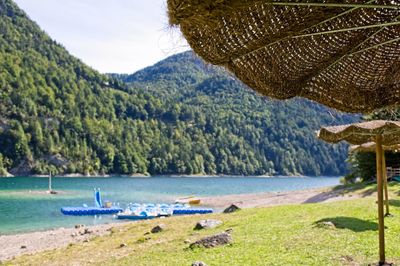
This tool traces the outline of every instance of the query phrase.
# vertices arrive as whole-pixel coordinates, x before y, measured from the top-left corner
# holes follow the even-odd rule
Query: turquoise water
[[[94,207],[93,188],[100,188],[102,192],[102,199],[117,202],[123,208],[130,202],[172,203],[176,198],[189,195],[204,196],[252,193],[275,191],[288,191],[331,186],[339,184],[339,178],[331,177],[275,177],[271,178],[249,177],[162,177],[140,178],[122,177],[100,178],[72,178],[56,177],[52,179],[53,189],[62,193],[53,195],[43,193],[48,187],[48,178],[18,177],[15,178],[0,178],[0,234],[6,234],[39,230],[61,227],[71,227],[77,224],[84,224],[88,225],[104,223],[115,222],[113,216],[92,217],[94,216],[85,217],[65,216],[61,214],[60,208],[66,206],[81,206],[85,204]]]

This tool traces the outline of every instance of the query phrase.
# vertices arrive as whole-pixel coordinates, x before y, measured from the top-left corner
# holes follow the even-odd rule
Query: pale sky
[[[151,65],[173,54],[186,50],[190,48],[181,36],[179,30],[169,28],[166,12],[166,0],[40,0],[14,0],[28,15],[32,19],[55,40],[67,48],[69,52],[100,72],[106,73],[132,73],[147,66]]]

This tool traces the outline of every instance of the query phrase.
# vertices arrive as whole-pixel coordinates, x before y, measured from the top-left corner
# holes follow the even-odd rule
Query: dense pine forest
[[[274,101],[258,95],[247,88],[223,70],[206,65],[190,51],[172,56],[154,65],[131,75],[111,74],[100,74],[69,54],[62,46],[54,41],[32,21],[10,0],[1,0],[0,5],[0,174],[4,175],[7,171],[17,175],[54,173],[59,174],[77,173],[86,174],[207,174],[248,175],[336,175],[346,173],[347,146],[326,144],[316,139],[314,131],[323,125],[343,124],[357,121],[359,116],[343,114],[306,100]]]

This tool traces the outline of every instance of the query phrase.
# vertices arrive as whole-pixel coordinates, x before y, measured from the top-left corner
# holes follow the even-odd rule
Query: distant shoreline
[[[218,175],[207,175],[203,174],[185,175],[174,174],[164,175],[137,174],[127,175],[116,174],[96,175],[86,175],[77,173],[75,174],[54,175],[51,177],[56,178],[60,177],[65,178],[111,178],[118,177],[127,178],[125,177],[132,178],[142,178],[161,177],[184,178],[206,178],[211,177],[216,178],[220,177],[224,178],[225,177],[244,178],[248,177],[265,178],[306,178],[321,177],[338,178],[342,176],[329,176],[325,175],[317,176],[293,175],[288,176],[278,175],[229,175],[222,174]],[[28,177],[37,178],[48,178],[50,175],[9,175],[7,176],[0,176],[0,178]]]

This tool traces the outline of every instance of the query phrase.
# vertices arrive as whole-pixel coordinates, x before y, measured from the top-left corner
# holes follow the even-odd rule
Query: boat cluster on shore
[[[147,219],[151,219],[159,217],[166,217],[174,215],[182,215],[201,214],[212,213],[214,209],[206,208],[199,208],[191,207],[191,205],[187,204],[142,204],[135,203],[130,205],[124,212],[116,214],[118,219],[129,219],[134,220]]]
[[[94,189],[95,208],[84,205],[81,207],[65,207],[61,208],[61,212],[65,215],[83,216],[84,215],[115,215],[117,219],[123,219],[138,220],[151,219],[159,217],[165,217],[175,215],[182,215],[203,214],[212,213],[214,209],[208,208],[193,207],[190,205],[197,205],[201,203],[200,199],[193,197],[186,197],[177,199],[175,204],[159,204],[149,203],[145,204],[137,203],[130,203],[124,210],[118,206],[113,206],[112,202],[108,201],[102,203],[100,192],[100,189]]]

